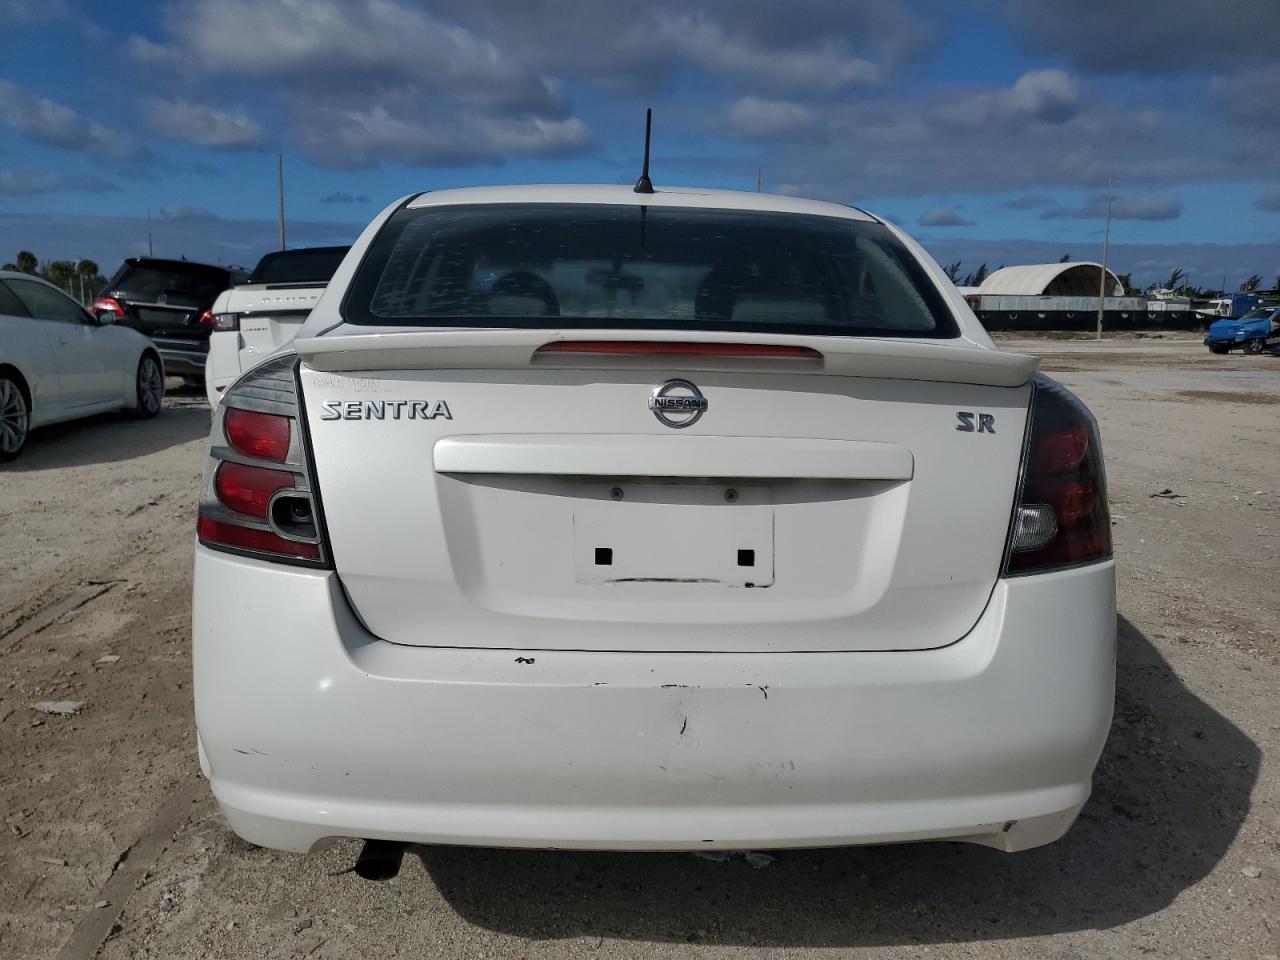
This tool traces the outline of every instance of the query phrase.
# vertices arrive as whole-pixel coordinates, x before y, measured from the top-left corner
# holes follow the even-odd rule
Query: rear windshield
[[[382,230],[361,265],[343,307],[350,323],[383,325],[711,330],[823,335],[957,337],[955,321],[919,262],[887,229],[878,223],[810,215],[618,205],[484,204],[397,211]]]
[[[349,247],[329,247],[283,251],[267,254],[259,262],[245,283],[251,284],[277,284],[310,282],[327,283],[348,251]]]
[[[210,303],[232,283],[230,271],[198,264],[164,263],[126,263],[107,286],[110,291],[121,291],[131,300],[155,302],[162,293],[168,298]]]

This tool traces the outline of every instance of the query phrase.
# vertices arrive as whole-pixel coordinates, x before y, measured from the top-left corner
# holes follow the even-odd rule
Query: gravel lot
[[[375,886],[346,873],[358,846],[346,842],[310,859],[251,848],[228,832],[196,766],[189,680],[190,573],[195,495],[210,415],[197,393],[176,393],[156,422],[105,417],[37,432],[23,457],[0,473],[0,958],[675,956],[1277,957],[1280,947],[1280,357],[1212,357],[1197,343],[1129,340],[1116,344],[1044,341],[1013,345],[1045,356],[1045,367],[1087,399],[1101,421],[1108,462],[1120,582],[1120,676],[1115,725],[1086,812],[1064,841],[1014,857],[978,847],[942,844],[781,853],[765,868],[680,855],[561,854],[438,848],[417,849],[396,881]],[[83,701],[75,716],[45,715],[33,703]]]

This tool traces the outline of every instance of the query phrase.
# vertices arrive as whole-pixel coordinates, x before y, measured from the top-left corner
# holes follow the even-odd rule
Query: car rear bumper
[[[240,352],[243,346],[240,334],[234,331],[214,331],[208,340],[208,353],[204,368],[207,399],[211,408],[216,408],[223,393],[241,375],[240,360]]]
[[[152,338],[161,356],[166,374],[176,376],[204,376],[208,350],[208,340],[186,340],[174,338]]]
[[[336,575],[244,559],[197,546],[193,618],[196,714],[202,767],[229,822],[246,839],[265,846],[306,852],[328,837],[355,837],[494,846],[632,850],[819,846],[946,838],[1017,850],[1052,841],[1066,831],[1089,794],[1091,776],[1109,728],[1114,690],[1115,600],[1113,563],[999,582],[983,617],[963,641],[935,650],[879,653],[683,654],[563,652],[397,646],[370,636],[353,616]]]
[[[159,352],[163,362],[166,374],[176,376],[203,377],[205,372],[205,358],[203,354],[186,351],[179,351],[161,348]]]

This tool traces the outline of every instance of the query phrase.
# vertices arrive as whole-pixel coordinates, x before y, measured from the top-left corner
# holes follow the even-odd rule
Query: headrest
[[[539,317],[552,315],[552,311],[543,299],[533,296],[523,296],[511,294],[492,294],[488,300],[488,311],[490,315],[504,317]]]
[[[774,298],[747,297],[738,300],[733,307],[732,318],[733,322],[756,323],[821,323],[828,319],[824,306],[814,301]]]

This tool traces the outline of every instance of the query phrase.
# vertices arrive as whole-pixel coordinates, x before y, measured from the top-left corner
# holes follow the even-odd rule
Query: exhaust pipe
[[[405,847],[404,843],[398,842],[372,839],[366,841],[353,869],[356,874],[363,879],[374,881],[385,881],[394,878],[400,870]]]

